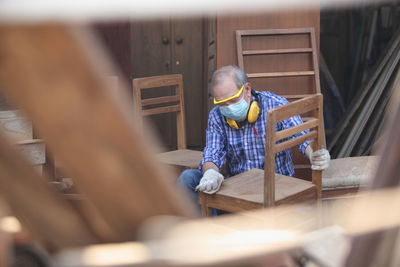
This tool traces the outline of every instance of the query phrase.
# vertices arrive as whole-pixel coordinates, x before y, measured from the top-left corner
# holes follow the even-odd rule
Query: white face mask
[[[228,105],[229,106],[221,106],[220,109],[221,113],[226,117],[227,117],[236,121],[241,121],[245,119],[247,115],[249,107],[249,103],[242,97],[242,99],[236,103]]]

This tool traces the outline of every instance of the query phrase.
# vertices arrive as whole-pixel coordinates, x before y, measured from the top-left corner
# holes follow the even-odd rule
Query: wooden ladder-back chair
[[[173,74],[171,75],[164,75],[133,79],[133,84],[135,104],[136,109],[142,117],[152,115],[167,113],[176,112],[177,136],[177,150],[170,151],[159,154],[159,158],[161,161],[173,166],[177,167],[179,171],[190,168],[197,168],[202,158],[202,151],[188,150],[186,146],[185,110],[184,105],[183,80],[181,74]],[[158,97],[154,97],[143,99],[141,90],[171,86],[175,87],[175,91],[173,95]],[[160,108],[159,104],[165,105]]]
[[[318,55],[318,51],[314,29],[312,28],[291,28],[287,29],[269,29],[247,30],[236,30],[237,55],[238,65],[247,72],[250,80],[255,88],[262,88],[259,90],[268,90],[273,92],[286,98],[289,102],[312,95],[317,93],[321,93],[320,89]],[[302,178],[310,177],[310,171],[307,160],[294,150],[294,158],[296,174]],[[302,118],[304,122],[309,120],[308,114],[303,114]],[[325,137],[321,142],[321,145],[325,146]]]
[[[201,206],[202,215],[206,216],[210,215],[210,208],[215,208],[230,212],[234,212],[251,209],[274,206],[284,204],[291,204],[306,201],[314,201],[319,199],[321,194],[321,181],[322,171],[312,171],[312,182],[275,173],[275,154],[300,144],[307,140],[313,140],[312,145],[314,151],[320,148],[320,142],[323,137],[321,129],[323,128],[322,117],[322,94],[316,94],[316,95],[301,99],[288,104],[268,111],[267,116],[267,127],[265,165],[264,170],[258,169],[254,169],[226,179],[218,192],[212,195],[200,192],[199,195],[199,202]],[[293,116],[311,112],[315,115],[303,124],[281,131],[275,132],[275,127],[276,123]],[[307,133],[296,138],[286,139],[297,133],[309,129],[311,130]],[[282,140],[279,144],[276,142]]]
[[[236,30],[237,54],[238,64],[243,70],[247,71],[250,80],[255,79],[288,78],[304,76],[313,76],[313,81],[303,88],[292,89],[296,93],[275,92],[282,95],[290,101],[305,97],[311,94],[320,93],[319,72],[319,68],[317,54],[317,49],[314,30],[313,28],[294,28],[292,29],[271,29],[249,30]],[[272,60],[270,63],[274,65],[270,68],[271,72],[260,72],[254,73],[250,71],[253,67],[245,63],[245,57],[264,56],[271,56],[276,55],[283,59],[274,59],[281,61],[274,64]],[[253,47],[257,46],[257,49],[243,49],[243,38],[251,38],[255,39],[261,37],[270,37],[270,41],[260,41],[252,43],[247,43],[249,47]],[[289,54],[293,55],[298,54],[310,54],[307,58],[297,59],[292,56],[289,58],[282,58]],[[266,59],[261,65],[253,66],[258,70],[264,70],[269,63]],[[299,69],[293,70],[293,68],[308,65],[307,62],[311,62],[309,69],[301,70]],[[279,40],[271,37],[285,37],[291,38],[290,41]],[[299,38],[306,35],[308,39],[304,42],[308,44],[299,44],[303,41]],[[276,70],[278,64],[286,70]],[[268,47],[267,49],[258,47],[259,45]],[[296,47],[297,43],[302,47]],[[277,88],[270,88],[273,90]]]

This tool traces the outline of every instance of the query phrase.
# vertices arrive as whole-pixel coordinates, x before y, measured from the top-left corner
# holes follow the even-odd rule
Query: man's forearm
[[[202,167],[202,169],[203,173],[209,169],[213,169],[219,172],[219,168],[212,162],[205,162]]]

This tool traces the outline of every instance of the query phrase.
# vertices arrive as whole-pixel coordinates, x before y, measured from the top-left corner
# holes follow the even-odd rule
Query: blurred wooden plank
[[[143,229],[143,241],[120,244],[110,244],[65,251],[56,256],[57,266],[96,266],[95,262],[106,258],[108,266],[140,266],[144,264],[166,266],[214,266],[218,265],[227,266],[254,266],[248,263],[259,263],[278,253],[295,251],[303,248],[312,243],[338,236],[350,238],[364,234],[390,228],[400,225],[400,214],[396,212],[389,213],[390,210],[398,210],[400,206],[400,191],[398,188],[379,191],[361,195],[357,198],[350,198],[342,200],[334,200],[324,207],[320,205],[312,206],[306,205],[284,206],[239,213],[198,220],[181,221],[177,218],[159,218],[153,221]],[[322,252],[333,253],[326,247],[321,247]],[[345,242],[338,245],[345,247],[349,244]],[[165,228],[166,223],[174,227]],[[330,248],[336,251],[339,247]],[[390,202],[390,207],[386,204]]]
[[[51,190],[46,181],[22,158],[12,146],[0,138],[0,191],[2,196],[10,207],[12,211],[22,222],[38,239],[43,241],[55,248],[59,248],[96,243],[100,241],[82,219],[56,192]]]
[[[34,122],[38,132],[52,151],[72,176],[77,187],[87,198],[113,232],[113,241],[133,240],[136,236],[136,231],[143,221],[155,215],[166,215],[193,216],[188,200],[181,195],[175,185],[170,182],[171,173],[156,164],[150,151],[153,147],[148,132],[145,137],[140,135],[140,130],[135,125],[128,99],[123,93],[128,90],[121,90],[120,94],[107,88],[105,79],[108,67],[107,58],[89,31],[83,27],[69,27],[57,24],[0,26],[0,55],[2,62],[0,69],[0,78],[8,96],[13,102],[22,107]]]

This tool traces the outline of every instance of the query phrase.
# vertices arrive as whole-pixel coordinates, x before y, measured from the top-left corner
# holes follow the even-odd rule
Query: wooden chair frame
[[[176,112],[177,128],[177,145],[178,149],[186,149],[186,140],[184,97],[183,88],[183,79],[181,74],[174,74],[170,75],[164,75],[140,78],[133,79],[133,88],[136,111],[143,116],[153,115],[167,113]],[[142,90],[152,88],[165,87],[168,86],[174,86],[176,89],[174,95],[146,99],[142,99]],[[159,104],[171,104],[167,106],[144,109],[143,108],[150,105],[156,105]]]
[[[177,132],[177,150],[169,151],[162,153],[158,155],[160,161],[176,168],[178,172],[188,169],[196,168],[200,162],[202,157],[202,151],[191,150],[187,149],[186,138],[185,112],[184,103],[183,80],[182,74],[173,74],[171,75],[164,75],[133,79],[133,85],[137,113],[146,116],[167,113],[176,112]],[[175,86],[175,95],[156,97],[146,99],[142,99],[142,90],[152,88],[165,87],[168,86]],[[158,105],[163,104],[166,106],[158,107],[148,107],[152,105]]]
[[[245,70],[244,63],[244,56],[265,55],[289,54],[308,53],[312,54],[313,71],[280,72],[262,73],[248,73],[248,78],[265,78],[284,77],[307,76],[314,76],[316,93],[320,93],[319,72],[319,68],[317,54],[317,48],[314,29],[312,28],[294,28],[290,29],[271,29],[249,30],[237,30],[236,33],[237,53],[238,63],[239,67]],[[242,36],[263,36],[286,35],[298,35],[300,34],[308,34],[310,39],[310,48],[277,49],[261,50],[243,50],[242,43]],[[290,100],[298,99],[309,96],[309,94],[300,94],[298,95],[285,95],[284,97]]]
[[[288,104],[268,111],[267,114],[267,125],[265,165],[264,171],[256,169],[245,172],[251,175],[258,175],[261,171],[264,175],[263,203],[257,203],[232,196],[223,195],[218,192],[212,195],[200,192],[199,195],[199,202],[203,216],[207,216],[211,215],[211,208],[216,208],[232,212],[249,209],[268,207],[281,204],[294,203],[304,200],[320,199],[321,195],[321,185],[322,171],[312,171],[312,181],[313,187],[298,193],[294,196],[289,196],[276,202],[275,185],[275,178],[280,175],[275,173],[275,155],[276,153],[290,148],[300,144],[307,140],[314,139],[312,143],[313,150],[320,148],[321,140],[325,137],[323,136],[322,103],[322,94],[316,94],[316,95],[301,99]],[[313,113],[314,117],[302,124],[282,131],[275,132],[275,124],[280,121],[296,115],[300,115],[305,113]],[[284,139],[307,129],[311,130],[307,133],[295,138],[286,140],[280,143],[276,144],[277,141]],[[223,184],[221,189],[227,186],[228,182],[232,177]],[[289,178],[292,179],[301,180],[296,178]]]

